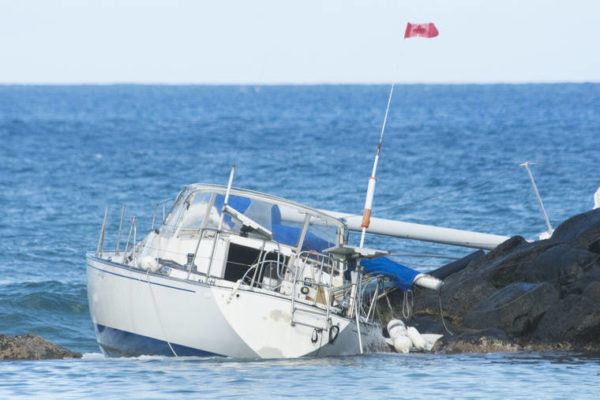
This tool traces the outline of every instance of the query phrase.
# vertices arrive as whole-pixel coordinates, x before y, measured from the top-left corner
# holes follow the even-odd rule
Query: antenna
[[[224,216],[228,203],[235,175],[236,167],[234,163],[231,168],[225,193],[224,197],[223,206],[222,206],[219,220],[216,234],[212,243],[211,254],[206,274],[207,277],[210,276],[211,269],[215,253],[216,245],[219,239],[222,229],[224,220]],[[198,244],[202,238],[201,235]]]
[[[519,165],[526,169],[532,186],[533,191],[536,197],[538,204],[546,225],[548,234],[551,235],[553,231],[553,229],[543,203],[543,202],[533,175],[529,166],[534,164],[527,161]]]

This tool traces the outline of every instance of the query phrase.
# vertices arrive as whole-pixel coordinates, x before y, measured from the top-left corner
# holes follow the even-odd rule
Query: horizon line
[[[436,81],[408,82],[404,81],[357,82],[346,81],[334,82],[322,82],[318,81],[310,82],[256,82],[252,81],[228,82],[182,82],[148,81],[109,81],[103,82],[85,81],[45,82],[41,81],[21,82],[4,82],[0,81],[0,86],[363,86],[390,85],[392,84],[409,86],[412,85],[445,85],[449,86],[454,85],[482,85],[541,85],[564,84],[599,84],[600,80],[541,80],[537,81],[466,81],[462,82],[452,81]]]

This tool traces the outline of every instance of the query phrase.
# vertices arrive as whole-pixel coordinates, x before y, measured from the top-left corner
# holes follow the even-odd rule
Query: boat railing
[[[295,320],[295,315],[298,310],[296,306],[297,288],[300,281],[303,287],[314,287],[315,293],[312,302],[314,306],[320,305],[325,307],[326,312],[324,316],[326,322],[325,326],[327,330],[331,321],[331,315],[332,311],[338,313],[341,309],[333,307],[336,299],[342,300],[335,294],[340,291],[340,287],[334,287],[334,280],[337,275],[343,275],[343,263],[333,258],[332,256],[314,251],[304,251],[299,253],[297,257],[299,261],[294,267],[292,284],[291,307],[291,316],[292,324],[297,323]],[[306,268],[309,268],[310,280],[306,279]]]
[[[245,285],[252,287],[259,287],[266,290],[275,291],[279,291],[285,279],[285,271],[287,267],[283,260],[261,260],[254,264],[248,269],[240,280]]]
[[[107,206],[104,212],[99,240],[95,253],[99,257],[103,258],[105,255],[113,259],[118,259],[125,264],[138,266],[139,257],[143,254],[143,250],[149,250],[153,252],[158,263],[163,266],[175,267],[179,269],[186,269],[189,271],[197,265],[196,261],[202,259],[210,261],[211,257],[200,255],[195,250],[193,259],[190,260],[190,253],[178,251],[164,247],[153,246],[151,242],[138,241],[138,220],[135,215],[130,218],[128,228],[124,227],[125,219],[125,206],[121,207],[120,217],[116,229],[116,238],[113,251],[106,251],[105,249],[107,234],[110,225],[109,220],[109,207]],[[167,202],[160,202],[154,208],[154,212],[151,231],[159,234],[159,228],[163,231],[170,231],[175,232],[175,226],[171,225],[167,225],[164,221],[166,215],[161,215],[162,219],[160,226],[155,228],[156,211],[159,206],[163,206]],[[207,237],[210,238],[215,237],[216,229],[208,228],[194,229],[194,234],[198,235],[199,240]],[[182,264],[181,260],[187,261]],[[124,237],[124,243],[121,242]],[[167,212],[163,210],[163,214]]]
[[[301,277],[304,280],[306,268],[309,267],[310,281],[304,281],[308,284],[333,290],[333,279],[336,274],[343,274],[341,262],[340,263],[328,254],[324,254],[314,251],[302,251],[298,256],[299,264],[294,266],[294,283],[298,281]],[[323,282],[323,277],[327,277],[328,282]],[[337,272],[336,270],[336,266],[338,266]]]
[[[167,204],[172,203],[172,199],[166,199],[164,200],[159,202],[154,205],[153,210],[151,228],[151,230],[154,230],[155,228],[156,219],[159,212],[160,212],[161,222],[158,226],[163,226],[166,219],[167,213]]]
[[[336,269],[337,262],[331,256],[312,251],[305,251],[296,256],[295,261],[279,255],[277,259],[269,259],[265,258],[271,253],[263,252],[258,261],[250,266],[240,280],[242,284],[252,287],[260,287],[267,290],[278,291],[284,283],[288,283],[292,293],[293,298],[297,297],[295,286],[302,284],[302,286],[312,287],[320,296],[315,296],[313,303],[329,304],[329,301],[320,302],[317,300],[324,300],[323,291],[328,294],[336,292],[338,288],[333,287],[334,275],[343,273],[342,269]]]

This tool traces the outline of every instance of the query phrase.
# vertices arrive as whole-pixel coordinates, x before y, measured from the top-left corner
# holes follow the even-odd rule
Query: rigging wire
[[[423,197],[404,203],[394,205],[394,204],[384,207],[378,208],[378,211],[386,211],[404,208],[410,206],[418,204],[431,200],[440,199],[438,198],[446,197],[450,194],[457,194],[458,191],[456,187],[450,187],[445,190],[428,196]],[[463,194],[465,189],[469,189],[473,191],[477,191],[486,187],[487,186],[492,186],[492,182],[488,180],[486,181],[482,181],[477,184],[470,187],[465,188],[461,188],[460,194]]]
[[[406,257],[425,258],[436,258],[440,259],[457,260],[461,259],[463,257],[449,256],[432,253],[389,253],[388,256]]]

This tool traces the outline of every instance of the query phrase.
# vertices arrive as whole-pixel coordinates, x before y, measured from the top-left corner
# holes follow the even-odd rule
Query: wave
[[[82,355],[82,359],[85,360],[101,360],[106,359],[106,358],[103,353],[97,352],[92,352],[88,353],[83,353]]]
[[[0,308],[6,310],[12,307],[24,311],[48,311],[66,313],[74,313],[79,314],[88,312],[86,286],[82,283],[69,283],[52,280],[48,281],[38,281],[6,283],[0,286]]]
[[[7,334],[14,335],[31,333],[39,335],[51,341],[73,350],[84,351],[97,349],[93,327],[90,319],[85,284],[77,282],[63,282],[52,280],[39,281],[0,283],[0,334]]]

